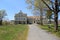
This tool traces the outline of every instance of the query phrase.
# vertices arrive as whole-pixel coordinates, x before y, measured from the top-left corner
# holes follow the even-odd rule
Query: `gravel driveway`
[[[27,40],[60,40],[60,39],[53,35],[49,33],[48,33],[45,31],[37,27],[37,24],[31,24],[33,25],[29,25],[29,29],[30,27]]]

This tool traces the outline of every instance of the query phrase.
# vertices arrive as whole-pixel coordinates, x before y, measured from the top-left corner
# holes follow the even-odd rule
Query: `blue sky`
[[[14,19],[14,15],[17,13],[21,10],[25,13],[27,13],[28,16],[32,16],[31,11],[27,9],[27,3],[26,5],[25,0],[0,0],[0,10],[3,9],[5,9],[8,15],[9,16],[7,16],[9,20],[13,20]]]
[[[13,20],[14,19],[14,15],[20,11],[21,9],[25,14],[26,12],[28,16],[32,16],[32,15],[31,11],[27,9],[27,3],[26,5],[25,0],[0,0],[0,10],[3,9],[5,9],[7,13],[8,16],[6,17],[10,20]],[[60,16],[59,14],[59,18],[60,20]]]

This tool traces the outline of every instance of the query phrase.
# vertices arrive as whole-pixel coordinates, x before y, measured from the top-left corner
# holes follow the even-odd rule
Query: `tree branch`
[[[59,7],[57,12],[60,12],[60,11]]]
[[[44,0],[40,0],[52,11],[53,11],[49,6]]]

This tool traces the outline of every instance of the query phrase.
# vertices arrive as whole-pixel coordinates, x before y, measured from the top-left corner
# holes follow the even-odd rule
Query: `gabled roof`
[[[33,19],[40,18],[40,16],[29,16],[26,18],[32,18]]]
[[[27,14],[24,14],[21,10],[19,13],[15,14],[15,17],[18,17],[22,15],[25,16],[27,16]]]

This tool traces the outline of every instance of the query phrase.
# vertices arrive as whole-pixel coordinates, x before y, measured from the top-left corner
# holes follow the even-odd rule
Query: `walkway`
[[[27,40],[60,40],[60,39],[59,39],[55,36],[49,33],[48,33],[45,31],[37,27],[37,24],[31,24],[33,25],[29,25],[29,29],[30,27]]]

